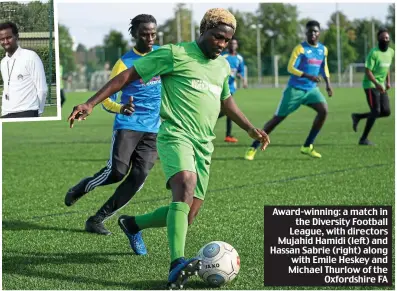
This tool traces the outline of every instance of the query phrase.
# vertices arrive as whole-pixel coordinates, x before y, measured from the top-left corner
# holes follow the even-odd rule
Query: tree
[[[336,26],[332,24],[326,32],[324,38],[324,44],[328,50],[328,64],[330,72],[334,73],[337,72],[338,57],[337,46],[337,30]],[[357,53],[354,47],[349,43],[349,39],[346,31],[342,29],[340,31],[340,38],[341,58],[342,70],[348,66],[348,64],[355,62],[357,58]]]
[[[346,29],[350,27],[351,25],[351,23],[345,14],[339,11],[338,11],[331,14],[330,19],[327,23],[328,28],[329,27],[333,25],[336,26],[337,24],[337,15],[339,12],[339,25],[342,29]]]
[[[111,30],[108,35],[107,34],[104,38],[104,45],[103,45],[106,57],[106,59],[109,63],[112,68],[121,56],[127,52],[128,46],[128,42],[123,38],[123,34],[120,32],[113,30]]]
[[[339,11],[332,13],[329,22],[328,20],[328,25],[329,27],[333,26],[337,27],[337,16],[339,13],[339,26],[340,32],[344,31],[348,39],[349,44],[354,46],[354,42],[356,41],[357,35],[356,37],[356,32],[352,22],[350,21],[346,15]]]
[[[67,27],[61,24],[60,23],[58,27],[59,37],[59,52],[60,62],[62,65],[65,73],[71,72],[75,70],[75,66],[73,50],[73,41],[71,36]]]
[[[364,63],[366,56],[369,52],[373,45],[373,39],[375,39],[375,46],[376,44],[376,33],[378,28],[382,26],[381,21],[373,19],[372,20],[362,19],[357,19],[352,22],[352,25],[355,31],[356,38],[352,44],[355,49],[357,53],[357,58],[354,62],[360,63]],[[374,26],[374,32],[372,27]]]
[[[257,23],[255,15],[248,12],[244,12],[234,11],[230,8],[230,12],[235,16],[237,23],[237,29],[234,37],[238,40],[239,47],[238,51],[244,58],[245,64],[249,69],[250,75],[257,75],[257,52],[256,35],[256,30],[251,28],[251,24]]]
[[[34,1],[26,4],[14,2],[0,2],[0,11],[2,12],[0,16],[0,22],[9,21],[16,23],[20,32],[38,32],[49,31],[49,25],[50,21],[49,17],[53,17],[53,15],[49,13],[50,11],[50,2],[44,3],[38,1]]]
[[[174,10],[174,17],[166,20],[164,24],[159,26],[157,30],[158,32],[162,32],[164,34],[163,39],[163,44],[172,43],[178,43],[178,15],[179,13],[180,26],[180,30],[181,42],[191,41],[191,17],[192,11],[186,8],[185,9],[186,4],[177,4]],[[198,31],[198,27],[199,26],[195,25],[195,37],[197,36],[196,33]]]
[[[23,4],[22,4],[15,2],[0,2],[0,12],[1,10],[0,18],[0,22],[11,21],[17,24],[18,27],[23,27],[22,25],[24,21],[25,16],[23,12]]]
[[[300,25],[298,18],[298,11],[296,6],[290,4],[276,3],[262,3],[259,5],[258,16],[258,21],[263,24],[265,34],[263,39],[264,43],[262,50],[264,56],[268,56],[268,62],[264,67],[264,71],[270,73],[272,72],[272,61],[270,57],[277,54],[280,56],[279,62],[280,72],[287,75],[287,66],[290,55],[290,53],[293,49],[301,40],[299,36],[301,32]]]
[[[395,5],[394,3],[388,6],[388,13],[386,21],[386,24],[393,42],[395,42]]]
[[[50,11],[49,3],[45,3],[34,1],[24,5],[25,20],[24,18],[23,27],[24,31],[35,32],[50,31],[49,25],[50,23],[50,17],[52,17],[52,23],[54,23],[53,19],[54,15],[49,13]]]

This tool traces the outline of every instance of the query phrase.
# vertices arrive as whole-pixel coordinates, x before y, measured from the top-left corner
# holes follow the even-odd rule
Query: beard
[[[389,41],[378,41],[378,45],[380,50],[383,52],[387,51],[387,50],[389,46]]]

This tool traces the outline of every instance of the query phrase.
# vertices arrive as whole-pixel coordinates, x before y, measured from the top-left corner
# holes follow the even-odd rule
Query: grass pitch
[[[90,93],[69,93],[64,107],[62,121],[8,123],[3,125],[3,289],[69,289],[73,290],[118,289],[165,289],[169,265],[169,254],[165,229],[145,230],[144,235],[149,253],[146,257],[139,257],[132,254],[126,238],[117,225],[118,214],[142,214],[170,202],[170,193],[165,188],[165,178],[158,160],[143,188],[128,205],[105,223],[113,235],[106,237],[84,233],[84,223],[112,194],[117,185],[99,187],[68,209],[63,203],[65,192],[83,177],[93,174],[104,166],[109,156],[113,121],[113,116],[98,106],[87,120],[76,124],[71,131],[65,121],[73,106],[86,100]],[[394,205],[395,161],[394,91],[390,91],[392,116],[377,120],[370,137],[378,146],[372,147],[361,147],[357,144],[365,122],[359,124],[359,133],[352,132],[350,112],[368,112],[363,90],[359,88],[348,89],[335,89],[335,95],[329,100],[329,116],[315,143],[316,148],[324,157],[318,161],[300,154],[299,149],[310,129],[315,113],[309,108],[303,107],[284,121],[271,135],[271,144],[265,152],[259,152],[254,161],[245,161],[243,156],[251,141],[245,132],[234,126],[233,133],[240,141],[236,144],[224,144],[225,118],[220,119],[216,127],[216,138],[209,188],[204,205],[195,222],[188,230],[186,256],[194,256],[203,245],[214,240],[226,241],[236,248],[241,258],[241,270],[235,281],[222,289],[263,289],[263,205]],[[282,89],[239,90],[235,97],[240,107],[256,126],[261,127],[274,113],[281,95]],[[198,277],[186,285],[188,289],[207,289],[206,285]]]

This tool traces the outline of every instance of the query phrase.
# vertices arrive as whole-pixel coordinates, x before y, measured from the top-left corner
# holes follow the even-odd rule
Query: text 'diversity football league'
[[[342,206],[265,206],[264,211],[264,286],[392,286],[392,206],[362,206],[358,207]]]

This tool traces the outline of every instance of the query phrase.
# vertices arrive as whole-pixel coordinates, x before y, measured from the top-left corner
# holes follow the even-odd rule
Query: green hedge
[[[49,58],[50,56],[48,47],[37,47],[33,48],[27,48],[25,49],[30,49],[36,52],[42,61],[43,63],[47,79],[47,82],[50,87],[51,83],[56,83],[55,58],[55,51],[53,48],[52,57],[52,65],[51,63],[52,69],[52,74],[53,75],[49,76],[49,69],[50,65]],[[5,52],[4,50],[0,50],[0,59],[1,59],[5,56]],[[0,84],[4,84],[0,73]]]

